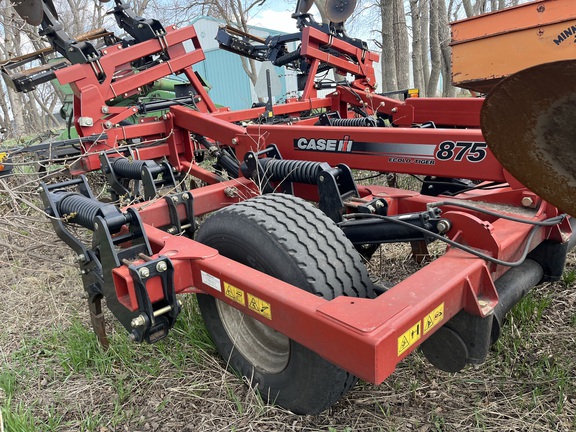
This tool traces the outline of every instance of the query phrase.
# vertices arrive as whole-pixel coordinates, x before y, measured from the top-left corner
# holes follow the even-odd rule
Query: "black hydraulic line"
[[[423,221],[419,214],[415,214],[408,217],[403,215],[402,220],[406,224],[401,224],[392,223],[377,219],[359,219],[347,221],[340,226],[347,238],[354,244],[375,244],[395,242],[407,242],[412,241],[425,240],[426,237],[422,230],[427,230],[431,229],[431,224]],[[419,228],[414,228],[409,225],[411,225]]]

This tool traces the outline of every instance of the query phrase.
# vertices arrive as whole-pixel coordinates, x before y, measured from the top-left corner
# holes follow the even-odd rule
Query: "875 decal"
[[[487,155],[487,144],[484,142],[473,142],[459,141],[455,142],[451,141],[444,141],[438,145],[435,155],[438,160],[443,161],[447,161],[452,160],[456,162],[460,162],[464,160],[474,163],[481,162]]]

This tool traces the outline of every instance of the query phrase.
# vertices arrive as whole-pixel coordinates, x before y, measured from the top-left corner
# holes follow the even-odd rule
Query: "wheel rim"
[[[278,373],[285,369],[288,363],[290,356],[290,342],[289,338],[236,309],[221,301],[217,300],[216,302],[219,315],[226,331],[233,343],[236,349],[255,367],[269,373]]]

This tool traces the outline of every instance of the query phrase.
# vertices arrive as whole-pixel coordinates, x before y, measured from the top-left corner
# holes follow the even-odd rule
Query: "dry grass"
[[[435,370],[418,352],[404,360],[391,377],[378,387],[361,382],[329,411],[317,416],[299,416],[265,404],[236,377],[227,372],[208,341],[196,315],[193,302],[188,302],[177,328],[168,339],[153,346],[129,344],[123,330],[111,327],[112,349],[106,353],[97,346],[91,333],[80,281],[71,251],[57,240],[45,218],[36,211],[32,186],[18,178],[1,182],[0,266],[0,363],[0,427],[7,431],[49,430],[68,431],[339,431],[451,431],[474,430],[512,431],[576,431],[576,292],[574,288],[575,257],[571,256],[566,281],[538,287],[522,309],[514,313],[504,328],[505,336],[494,347],[486,363],[476,368],[470,366],[457,375]],[[409,248],[381,248],[371,264],[372,270],[383,274],[385,279],[397,281],[419,267],[408,258]]]

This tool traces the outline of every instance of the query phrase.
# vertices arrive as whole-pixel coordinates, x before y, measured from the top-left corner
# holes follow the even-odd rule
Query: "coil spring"
[[[359,118],[333,119],[330,119],[330,124],[333,126],[356,127],[374,127],[378,124],[376,122],[373,118],[367,117],[361,117]]]
[[[290,160],[282,160],[267,158],[269,159],[262,159],[263,168],[265,175],[271,176],[271,180],[276,181],[288,180],[292,182],[310,184],[315,184],[317,180],[317,177],[322,170],[321,163],[313,162]]]
[[[113,168],[115,173],[122,177],[133,179],[141,179],[142,177],[141,172],[147,161],[139,160],[134,160],[122,157],[118,157],[111,164]]]
[[[79,194],[69,194],[61,199],[58,204],[58,213],[63,216],[69,215],[68,222],[76,223],[87,229],[94,231],[94,222],[97,215],[106,207],[111,205],[94,200]]]
[[[301,49],[298,49],[294,51],[284,55],[276,59],[275,63],[274,61],[275,66],[282,66],[290,63],[294,61],[299,59],[301,57],[300,50]]]

